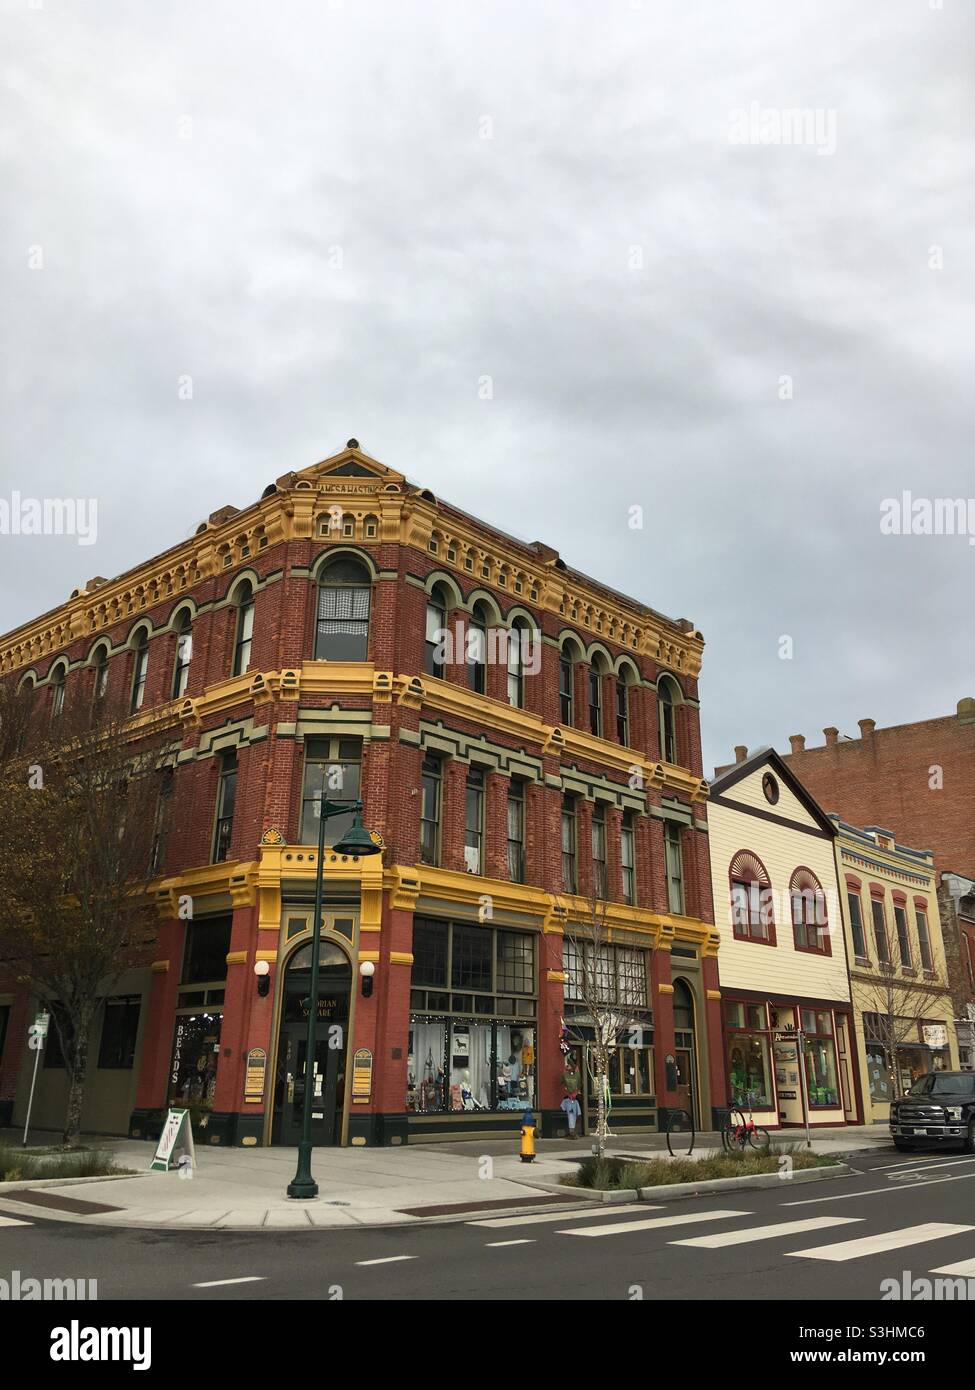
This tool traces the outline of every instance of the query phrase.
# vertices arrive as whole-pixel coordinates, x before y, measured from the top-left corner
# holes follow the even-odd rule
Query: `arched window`
[[[775,944],[774,908],[770,880],[762,862],[751,851],[741,850],[734,856],[729,869],[731,915],[734,936],[738,939],[756,941],[771,945]]]
[[[795,870],[790,881],[790,897],[795,949],[831,954],[825,893],[817,877],[808,868],[800,867]]]
[[[658,711],[660,754],[661,760],[676,765],[679,760],[679,751],[677,735],[677,707],[682,701],[680,689],[672,677],[666,675],[661,677],[658,683]]]
[[[592,734],[599,737],[603,736],[603,701],[602,696],[603,676],[606,670],[605,659],[598,652],[593,658],[588,677],[588,713],[589,729]]]
[[[177,638],[172,690],[172,698],[177,699],[185,695],[188,682],[190,664],[192,657],[192,623],[190,611],[184,609],[179,616],[177,624]]]
[[[444,679],[446,671],[447,602],[442,587],[435,585],[428,599],[426,609],[425,652],[425,671],[429,675]]]
[[[59,663],[51,676],[53,692],[51,712],[54,719],[62,714],[64,706],[66,678],[66,669],[64,665]]]
[[[559,718],[562,725],[571,726],[573,722],[573,662],[570,648],[564,648],[560,654],[559,665]]]
[[[476,693],[485,694],[487,683],[487,637],[488,617],[483,605],[479,603],[474,606],[467,628],[467,655],[468,677],[470,686]]]
[[[628,687],[636,681],[637,677],[632,666],[624,662],[619,669],[616,684],[616,735],[618,742],[626,747],[630,741],[630,723],[629,694]]]
[[[322,571],[319,581],[315,653],[315,660],[361,662],[367,660],[371,593],[371,581],[368,571],[362,563],[350,556],[339,556]]]
[[[526,646],[528,639],[528,631],[521,620],[516,620],[507,631],[507,698],[510,705],[517,708],[524,708],[525,685],[524,683]]]
[[[234,653],[232,671],[233,676],[244,674],[250,666],[254,619],[254,590],[250,581],[245,581],[239,585],[235,595],[236,615]]]
[[[103,645],[97,649],[95,660],[95,675],[93,697],[96,702],[102,700],[107,692],[109,665],[108,649]]]
[[[135,658],[130,705],[130,709],[133,713],[142,708],[145,692],[148,668],[148,634],[143,627],[139,632],[135,647]]]

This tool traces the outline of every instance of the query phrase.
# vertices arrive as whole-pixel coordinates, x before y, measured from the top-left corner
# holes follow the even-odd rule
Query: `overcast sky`
[[[702,630],[707,643],[701,685],[706,771],[740,743],[786,747],[788,733],[899,723],[946,713],[975,688],[971,619],[975,549],[965,536],[881,536],[884,497],[975,497],[972,461],[975,8],[966,0],[767,0],[551,0],[534,3],[186,0],[3,0],[1,25],[2,496],[96,497],[99,539],[0,537],[0,631],[56,605],[94,573],[112,576],[187,536],[217,506],[250,504],[273,477],[330,455],[355,435],[365,450],[460,506],[520,536],[552,543],[570,563]],[[809,110],[804,143],[787,143],[786,110]]]

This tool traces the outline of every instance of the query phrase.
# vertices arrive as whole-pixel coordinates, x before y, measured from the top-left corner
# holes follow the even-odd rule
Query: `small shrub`
[[[835,1160],[798,1147],[789,1146],[766,1154],[749,1151],[740,1153],[712,1155],[700,1158],[650,1158],[642,1162],[609,1157],[598,1160],[594,1158],[584,1160],[575,1174],[561,1180],[564,1185],[609,1191],[772,1173],[778,1173],[782,1154],[788,1154],[795,1171],[834,1164]]]

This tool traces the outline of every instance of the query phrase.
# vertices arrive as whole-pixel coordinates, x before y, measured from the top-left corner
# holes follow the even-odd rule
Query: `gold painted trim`
[[[395,952],[391,951],[389,954],[389,960],[390,964],[412,965],[414,961],[414,955],[410,952]]]
[[[720,990],[707,989],[705,992],[705,996],[707,1000],[719,1000],[722,998],[722,994]]]
[[[248,959],[248,950],[229,952],[226,957],[226,963],[229,965],[246,963]]]
[[[278,958],[278,953],[277,949],[258,949],[255,953],[255,961],[267,961],[268,963],[275,964]]]
[[[359,950],[357,956],[358,962],[367,962],[369,961],[377,963],[381,960],[381,951],[369,951]]]
[[[671,995],[675,992],[673,984],[668,983],[661,983],[657,986],[659,994],[667,994]]]
[[[165,973],[169,972],[172,963],[168,959],[153,962],[149,967],[151,973]]]

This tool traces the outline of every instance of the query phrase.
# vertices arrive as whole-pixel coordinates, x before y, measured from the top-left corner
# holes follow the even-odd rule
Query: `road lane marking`
[[[973,1226],[939,1222],[932,1222],[800,1251],[787,1252],[788,1257],[842,1262],[970,1232],[975,1230]]]
[[[964,1163],[975,1163],[975,1157],[960,1158],[931,1162],[920,1162],[914,1159],[908,1165],[897,1165],[899,1169],[904,1169],[908,1171],[916,1171],[920,1172],[935,1168],[940,1168],[948,1166],[958,1166]]]
[[[644,1212],[661,1209],[659,1205],[636,1203],[604,1208],[603,1210],[565,1211],[558,1213],[529,1214],[519,1217],[515,1216],[468,1222],[466,1224],[476,1227],[497,1228],[519,1227],[526,1224],[565,1222],[577,1220],[584,1221],[602,1218],[617,1217],[623,1213]]]
[[[194,1283],[191,1287],[202,1288],[215,1287],[265,1281],[267,1276],[246,1276],[234,1278]]]
[[[953,1275],[971,1278],[975,1278],[975,1259],[971,1259],[933,1269],[930,1272],[934,1274]]]
[[[712,1248],[716,1248],[762,1240],[845,1224],[857,1223],[864,1218],[819,1217],[778,1224],[711,1234],[669,1242],[670,1245]]]
[[[891,1188],[888,1184],[887,1188],[848,1193],[825,1197],[805,1199],[782,1203],[786,1207],[814,1204],[831,1201],[856,1199],[874,1195],[884,1194],[888,1196],[900,1192],[911,1192],[916,1190],[912,1185]],[[954,1177],[936,1178],[925,1184],[926,1187],[975,1178],[975,1172]]]
[[[525,1239],[516,1239],[504,1241],[488,1242],[485,1248],[501,1248],[528,1244],[537,1242],[533,1239],[523,1238]]]
[[[0,1226],[29,1226],[33,1224],[32,1222],[8,1217],[0,1216]]]
[[[712,1220],[749,1216],[751,1212],[736,1210],[721,1210],[708,1212],[687,1214],[607,1225],[563,1230],[555,1233],[588,1237],[599,1237],[641,1231],[646,1231]]]
[[[356,1262],[357,1266],[371,1266],[411,1260],[418,1258],[410,1255],[398,1255],[393,1256],[361,1261]]]

